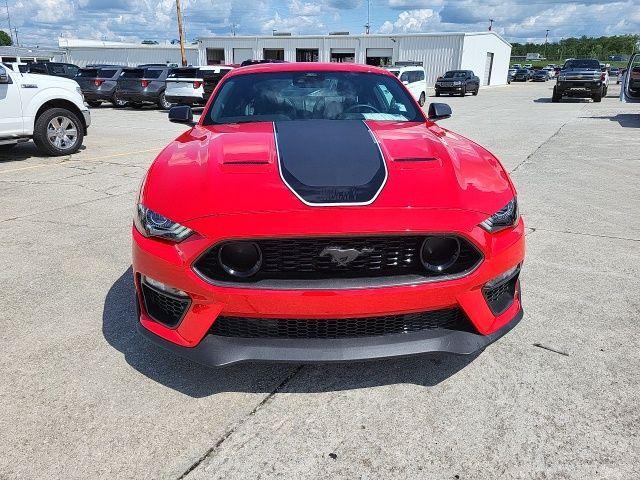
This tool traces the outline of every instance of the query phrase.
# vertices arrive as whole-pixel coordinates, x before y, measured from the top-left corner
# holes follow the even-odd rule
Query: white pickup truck
[[[42,153],[55,156],[75,153],[81,146],[90,124],[90,112],[84,101],[79,85],[73,80],[52,76],[17,72],[0,63],[0,150],[6,150],[21,142],[32,139]]]

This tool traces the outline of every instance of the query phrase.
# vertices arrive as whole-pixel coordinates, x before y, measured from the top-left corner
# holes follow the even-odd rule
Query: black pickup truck
[[[606,74],[601,71],[600,62],[594,59],[572,59],[566,61],[557,78],[557,82],[553,89],[552,102],[560,102],[563,97],[581,97],[592,98],[594,102],[600,102],[605,93]]]

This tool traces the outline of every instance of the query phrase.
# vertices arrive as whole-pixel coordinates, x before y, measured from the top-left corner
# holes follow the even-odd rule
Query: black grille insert
[[[420,275],[426,277],[433,277],[455,275],[470,271],[481,261],[482,257],[478,250],[468,241],[461,237],[456,237],[460,241],[461,249],[459,257],[455,263],[442,272],[430,272],[425,269],[420,259],[420,252],[425,236],[377,236],[373,237],[332,237],[250,240],[258,245],[262,252],[262,265],[259,271],[249,278],[235,278],[226,273],[219,263],[218,253],[222,244],[218,244],[210,249],[195,262],[194,266],[197,271],[210,280],[242,282],[254,282],[268,279],[293,280],[390,277],[402,275]],[[324,250],[333,247],[343,250],[355,250],[361,253],[354,259],[346,263],[338,263]]]
[[[214,323],[210,330],[209,334],[228,337],[259,338],[308,339],[332,339],[377,336],[416,332],[425,330],[444,329],[467,331],[475,331],[461,309],[457,308],[444,309],[417,313],[361,318],[333,319],[275,319],[263,318],[219,317]]]
[[[170,327],[176,326],[181,320],[189,306],[190,300],[173,296],[159,291],[149,286],[142,282],[141,287],[144,305],[148,315],[158,322],[166,325]]]
[[[519,276],[519,269],[511,278],[491,288],[484,288],[483,293],[489,307],[494,315],[499,315],[505,312],[513,303],[516,293],[516,288]]]

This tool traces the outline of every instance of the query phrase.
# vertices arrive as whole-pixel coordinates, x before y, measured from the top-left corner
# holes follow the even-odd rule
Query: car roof
[[[297,62],[293,63],[267,63],[251,65],[243,67],[235,68],[224,78],[227,78],[232,76],[255,73],[297,72],[344,72],[367,73],[373,73],[396,77],[390,72],[383,68],[366,65],[347,63],[340,63],[334,62],[330,63],[316,62]]]

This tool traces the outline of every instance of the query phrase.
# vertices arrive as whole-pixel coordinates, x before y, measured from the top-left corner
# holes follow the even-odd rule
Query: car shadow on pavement
[[[568,98],[566,97],[561,100],[561,103],[586,103],[591,102],[591,98]],[[552,98],[550,97],[539,97],[541,98],[534,99],[533,102],[536,103],[552,103]]]
[[[39,151],[35,144],[31,141],[20,143],[11,148],[4,151],[0,150],[0,164],[10,162],[27,160],[33,157],[39,157],[47,159],[57,158],[55,157],[43,157],[43,153]],[[77,152],[70,155],[73,156],[86,149],[86,145],[82,145]]]
[[[582,117],[580,118],[594,119],[609,120],[614,122],[618,122],[621,127],[628,128],[640,128],[640,114],[616,114],[618,115],[606,116],[598,116]]]
[[[428,355],[354,363],[344,363],[301,365],[269,363],[243,363],[215,369],[200,365],[180,357],[157,346],[138,334],[132,271],[129,267],[110,288],[104,301],[102,333],[107,342],[122,354],[129,365],[152,380],[191,397],[199,398],[225,392],[271,393],[279,388],[290,393],[313,393],[356,389],[402,383],[410,383],[427,387],[436,385],[457,373],[473,361],[478,355],[459,356],[449,355]]]

